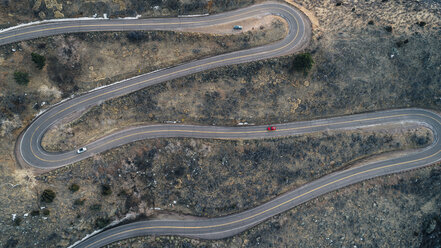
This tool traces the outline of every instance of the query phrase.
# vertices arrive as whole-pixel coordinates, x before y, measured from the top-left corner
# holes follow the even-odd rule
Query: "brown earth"
[[[301,136],[276,139],[238,141],[195,139],[161,139],[140,141],[111,150],[70,166],[44,174],[36,178],[34,187],[29,190],[34,194],[17,208],[5,208],[1,215],[2,232],[11,234],[0,241],[4,245],[8,239],[18,240],[18,246],[26,246],[44,244],[50,246],[66,246],[114,220],[118,220],[130,215],[142,215],[152,218],[168,212],[199,216],[217,216],[238,212],[258,205],[278,195],[331,172],[345,168],[361,158],[392,151],[407,150],[431,144],[433,138],[431,132],[424,128],[394,126],[386,129],[365,131],[358,130],[318,133]],[[38,200],[44,189],[51,189],[56,193],[56,197],[52,203],[43,203]],[[23,220],[20,225],[14,224],[11,214],[16,214]],[[42,213],[41,206],[50,209],[50,215],[46,218]],[[40,216],[23,216],[40,208]],[[22,186],[15,188],[8,187],[11,194],[20,192]],[[72,193],[69,188],[73,184],[80,186],[77,192]],[[1,204],[9,205],[14,204],[16,200],[10,198]],[[111,194],[103,194],[103,186],[109,187]]]
[[[240,121],[271,123],[323,117],[383,109],[415,106],[439,110],[441,105],[440,77],[441,61],[439,4],[434,1],[341,1],[306,1],[299,3],[317,18],[317,23],[310,49],[316,64],[307,76],[290,72],[291,57],[282,58],[219,69],[163,84],[98,106],[82,117],[92,129],[95,121],[93,114],[100,116],[103,121],[113,120],[112,114],[123,117],[122,127],[134,122],[159,123],[169,120],[178,120],[190,123],[235,125]],[[185,158],[189,164],[195,156],[203,156],[207,142],[174,140],[170,141],[158,140],[128,145],[38,178],[26,171],[16,169],[12,149],[17,132],[36,111],[27,114],[33,103],[25,101],[26,109],[5,118],[1,128],[6,127],[0,144],[1,160],[0,221],[1,233],[9,233],[0,239],[0,246],[34,246],[31,242],[65,246],[82,237],[109,219],[119,218],[132,208],[141,212],[159,204],[166,209],[198,214],[203,205],[195,205],[189,208],[182,204],[169,206],[177,196],[182,197],[191,190],[179,188],[180,182],[173,176],[179,176],[181,172],[171,160]],[[207,242],[170,237],[162,238],[150,237],[122,242],[121,246],[146,247],[190,247],[194,246],[225,247],[282,247],[296,244],[306,247],[332,246],[371,247],[380,244],[393,247],[435,247],[439,242],[440,170],[436,166],[408,173],[379,178],[352,186],[324,196],[272,219],[243,234],[226,240]],[[317,138],[334,152],[327,157],[319,157],[310,145],[319,141],[306,140],[299,150],[307,155],[301,163],[286,155],[287,166],[299,165],[305,161],[316,168],[328,161],[336,161],[333,156],[352,158],[368,156],[378,150],[353,150],[348,147],[339,153],[340,146],[349,135],[334,139],[319,134]],[[207,205],[214,215],[252,206],[257,193],[282,191],[287,186],[278,184],[278,180],[267,177],[263,180],[274,180],[259,191],[251,192],[248,186],[215,184],[226,187],[241,196],[227,200],[237,201],[221,210]],[[48,218],[22,216],[42,205],[37,198],[45,187],[56,190],[57,197],[53,203],[47,205],[51,212]],[[137,167],[131,163],[139,155],[147,165],[151,162],[148,151],[155,147],[162,148],[158,157],[162,159],[155,167],[160,174],[139,175]],[[1,105],[20,111],[24,88],[17,87],[7,94],[3,93]],[[135,182],[138,188],[121,191],[117,183],[111,185],[112,195],[101,196],[101,184],[117,182],[120,173],[124,183]],[[140,117],[126,116],[116,110],[122,104],[129,106]],[[311,174],[307,177],[292,176],[287,182],[306,181],[329,170],[318,170],[318,174]],[[215,171],[225,169],[219,157],[216,163],[202,163]],[[258,140],[250,145],[251,151],[260,146],[270,149],[273,145]],[[211,141],[214,159],[222,148],[216,141]],[[66,187],[74,182],[80,185],[80,191],[72,194]],[[182,94],[178,101],[165,104],[166,96]],[[157,191],[149,189],[154,185],[150,176],[161,178]],[[250,173],[263,175],[258,162],[256,168],[249,167]],[[15,212],[23,221],[18,225],[11,220]],[[159,103],[146,106],[143,99],[153,99]],[[62,145],[68,147],[81,133],[77,130],[73,139]],[[197,85],[203,89],[196,94],[191,94],[191,89]],[[235,147],[228,143],[225,150],[240,149],[243,145]],[[139,114],[155,112],[161,113],[150,117]],[[1,56],[9,54],[12,47],[6,47]],[[197,99],[198,107],[189,104],[191,99]],[[377,142],[383,140],[385,134],[378,133]],[[206,204],[206,198],[200,198],[198,204]],[[190,195],[189,202],[196,200],[197,195]],[[107,112],[107,107],[115,109],[116,113]],[[72,128],[80,127],[82,122],[76,122]],[[211,196],[206,190],[200,197]],[[100,210],[95,205],[99,202],[103,202]],[[21,96],[5,101],[8,96]],[[92,33],[91,38],[102,37]],[[229,173],[223,174],[228,182]],[[72,206],[77,198],[78,205]]]
[[[1,52],[0,57],[0,96],[1,108],[0,118],[3,123],[0,127],[0,134],[3,136],[25,125],[39,111],[73,94],[78,94],[96,87],[161,68],[208,56],[265,44],[283,38],[287,27],[275,17],[268,17],[260,29],[228,35],[216,35],[189,33],[162,32],[96,33],[64,35],[21,42],[0,47]],[[29,73],[30,81],[26,86],[18,85],[13,78],[14,71],[21,71]],[[30,59],[32,51],[46,57],[46,66],[40,71]],[[181,46],[175,46],[178,41]]]
[[[441,105],[441,76],[438,72],[441,68],[441,56],[438,52],[441,48],[439,41],[441,20],[433,8],[423,8],[425,3],[403,4],[388,2],[376,3],[336,4],[331,1],[323,3],[303,2],[303,6],[309,10],[320,22],[314,32],[314,40],[309,48],[317,64],[307,76],[291,71],[292,56],[217,69],[176,80],[140,91],[118,99],[111,100],[93,108],[76,122],[56,127],[49,134],[46,145],[52,149],[70,149],[97,138],[101,131],[109,132],[136,123],[162,123],[166,121],[175,121],[185,123],[197,124],[235,125],[240,122],[259,124],[283,122],[348,114],[392,108],[398,108],[414,106],[438,110]],[[396,10],[405,13],[394,19],[385,19],[389,16],[396,16]],[[98,131],[94,138],[89,135],[92,129]],[[102,130],[102,123],[106,123],[107,130]],[[392,27],[392,33],[385,30],[388,26]],[[410,7],[414,8],[408,13],[403,12]],[[88,130],[87,136],[82,130]],[[422,26],[421,21],[427,22]]]
[[[150,236],[126,240],[114,244],[109,247],[131,247],[135,248],[148,247],[244,247],[290,247],[294,244],[299,247],[415,247],[427,248],[439,247],[441,238],[441,224],[439,211],[441,204],[440,193],[441,168],[436,166],[405,173],[377,178],[341,189],[333,193],[318,198],[277,216],[243,233],[227,239],[210,241],[200,240],[169,236],[165,237]]]

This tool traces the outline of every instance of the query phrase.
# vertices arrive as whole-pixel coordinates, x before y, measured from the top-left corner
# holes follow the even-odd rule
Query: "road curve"
[[[308,43],[311,31],[309,22],[306,17],[290,5],[273,2],[269,2],[234,11],[210,16],[187,18],[165,18],[130,20],[130,19],[74,21],[57,22],[14,29],[0,34],[0,44],[50,35],[73,32],[105,31],[114,30],[183,30],[208,25],[228,23],[255,15],[277,15],[285,19],[289,27],[288,35],[281,40],[268,45],[234,52],[190,62],[174,67],[146,74],[84,94],[52,107],[37,118],[28,126],[21,136],[18,146],[18,157],[29,165],[40,168],[54,168],[64,166],[79,161],[96,153],[99,149],[91,149],[80,155],[72,151],[57,153],[50,153],[41,148],[41,140],[47,130],[56,122],[74,113],[98,104],[106,100],[124,95],[152,85],[202,71],[222,66],[241,63],[285,55],[295,52],[302,48]]]
[[[321,131],[363,127],[372,125],[407,122],[418,123],[429,127],[434,132],[434,143],[418,152],[397,158],[361,165],[357,167],[331,174],[278,197],[260,206],[240,213],[222,217],[194,221],[184,220],[169,220],[141,221],[112,228],[87,238],[77,243],[73,247],[100,247],[116,241],[133,237],[152,234],[163,235],[177,235],[207,239],[219,239],[237,234],[273,216],[323,194],[354,183],[374,177],[413,169],[437,163],[441,160],[441,143],[438,138],[441,131],[441,116],[434,112],[422,109],[399,109],[317,120],[282,124],[278,124],[276,132],[267,132],[264,126],[227,127],[178,125],[160,125],[133,127],[99,139],[87,145],[88,149],[85,153],[77,154],[73,151],[58,153],[50,153],[41,148],[41,140],[44,134],[56,121],[109,99],[127,94],[151,85],[216,67],[274,57],[292,53],[301,49],[308,43],[311,31],[309,21],[292,6],[280,3],[268,2],[239,10],[205,17],[132,20],[84,20],[57,22],[31,26],[0,32],[0,45],[27,39],[64,33],[98,31],[155,30],[182,30],[195,27],[229,22],[253,15],[275,14],[284,18],[289,26],[289,33],[283,40],[264,46],[217,56],[188,63],[137,77],[90,92],[53,106],[33,121],[19,137],[16,152],[18,158],[28,165],[40,168],[56,168],[82,160],[93,155],[121,145],[142,139],[164,137],[180,137],[242,139],[251,139],[295,135]]]

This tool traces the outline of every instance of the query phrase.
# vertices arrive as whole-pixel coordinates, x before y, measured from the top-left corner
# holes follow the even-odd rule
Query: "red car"
[[[266,129],[269,131],[275,131],[276,129],[276,127],[275,126],[271,126]]]

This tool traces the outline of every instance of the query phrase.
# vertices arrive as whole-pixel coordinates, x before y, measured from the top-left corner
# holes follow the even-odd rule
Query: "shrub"
[[[17,246],[19,242],[19,241],[12,238],[10,238],[6,243],[4,247],[5,248],[13,248],[17,247]]]
[[[14,74],[14,78],[16,82],[17,83],[21,85],[27,85],[29,82],[29,74],[26,72],[19,71],[15,71]]]
[[[32,60],[36,65],[39,70],[42,70],[43,69],[45,65],[46,59],[45,57],[39,54],[35,53],[31,53]]]
[[[45,216],[49,216],[50,214],[50,210],[46,208],[42,210],[42,214]]]
[[[101,187],[101,194],[105,196],[110,195],[112,192],[110,185],[104,184],[102,184]]]
[[[84,205],[85,199],[76,199],[73,204],[75,205],[73,206],[80,206]]]
[[[302,71],[305,73],[307,73],[312,67],[314,63],[313,59],[310,53],[302,53],[304,54],[300,54],[295,57],[292,63],[292,70],[295,71]]]
[[[403,40],[401,40],[396,42],[396,45],[397,47],[401,47],[408,43],[410,41],[407,39]]]
[[[392,26],[385,26],[384,29],[388,32],[392,32],[393,30]]]
[[[30,215],[33,216],[39,216],[40,215],[40,211],[38,210],[35,210],[31,211]]]
[[[417,23],[420,27],[424,27],[427,23],[423,21],[421,21]]]
[[[48,203],[54,202],[53,201],[56,196],[55,192],[49,189],[45,189],[47,190],[44,190],[42,194],[40,200],[41,198],[41,202]]]
[[[20,225],[22,221],[21,217],[16,217],[13,222],[14,222],[15,227],[16,226],[19,226]]]
[[[101,210],[101,204],[94,204],[89,207],[90,209],[90,210],[94,211],[98,211]]]
[[[101,229],[108,225],[110,223],[110,219],[109,218],[105,218],[99,217],[100,218],[96,219],[95,223],[95,227],[99,229]]]
[[[71,184],[69,187],[69,189],[71,192],[75,192],[78,191],[80,187],[78,186],[80,185],[78,185],[74,183],[75,184]]]
[[[128,33],[127,32],[127,37],[130,42],[138,42],[146,38],[146,36],[144,32],[140,31],[133,31]]]
[[[166,5],[168,9],[172,10],[176,10],[180,8],[180,2],[177,0],[167,0],[167,1]]]

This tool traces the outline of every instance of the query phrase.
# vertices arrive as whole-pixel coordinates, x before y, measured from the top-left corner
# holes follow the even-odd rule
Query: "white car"
[[[78,155],[79,154],[80,154],[86,151],[88,149],[85,147],[83,147],[77,150]]]

